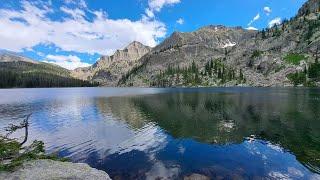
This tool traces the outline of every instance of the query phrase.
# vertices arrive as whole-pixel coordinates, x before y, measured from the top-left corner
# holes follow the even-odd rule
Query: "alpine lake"
[[[11,123],[19,124],[26,115],[30,114],[28,144],[35,140],[44,141],[47,153],[54,153],[61,157],[69,158],[73,162],[81,162],[86,163],[95,168],[106,171],[112,179],[182,179],[194,174],[198,174],[214,179],[320,179],[320,89],[298,88],[170,88],[166,89],[140,88],[63,88],[59,89],[0,89],[0,132]],[[23,131],[19,131],[12,135],[18,138],[23,136]]]

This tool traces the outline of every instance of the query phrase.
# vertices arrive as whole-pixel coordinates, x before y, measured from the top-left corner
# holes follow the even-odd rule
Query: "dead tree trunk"
[[[23,123],[25,128],[25,133],[24,140],[20,143],[21,147],[25,142],[26,144],[28,137],[28,130],[29,122],[28,121],[31,115],[32,114],[30,114],[26,116],[26,118]]]

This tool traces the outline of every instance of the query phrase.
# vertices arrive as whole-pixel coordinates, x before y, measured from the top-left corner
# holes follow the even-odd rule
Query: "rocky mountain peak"
[[[320,10],[320,0],[309,0],[299,9],[298,14],[298,16],[302,16],[307,15],[311,13],[319,12]]]
[[[207,31],[205,30],[209,31],[220,32],[231,31],[231,30],[235,31],[239,30],[242,31],[246,31],[240,26],[233,27],[229,27],[222,25],[207,25],[209,26],[205,26],[197,30],[198,31]]]
[[[184,33],[180,32],[175,32],[168,38],[161,43],[161,44],[154,48],[154,51],[159,52],[169,51],[175,48],[186,46],[207,46],[211,48],[220,49],[228,48],[233,47],[238,44],[238,42],[242,41],[246,39],[249,39],[255,36],[256,32],[246,30],[241,27],[228,27],[221,25],[210,25],[201,28],[193,32],[188,32]]]
[[[118,50],[111,56],[109,60],[114,61],[120,61],[122,60],[129,61],[138,59],[147,53],[151,51],[151,48],[142,44],[142,43],[135,41],[134,41],[131,43],[122,50]]]
[[[229,28],[223,25],[209,25],[207,26],[202,27],[197,31],[206,30],[215,30],[215,31],[228,29]]]
[[[131,42],[127,47],[126,45],[125,49],[140,48],[144,48],[148,46],[146,46],[141,43],[137,41],[135,41]]]
[[[147,53],[151,51],[152,48],[148,46],[146,46],[141,43],[137,41],[134,41],[131,43],[123,49],[121,50],[116,50],[114,54],[110,56],[101,56],[99,60],[92,66],[94,67],[101,66],[105,66],[108,64],[109,64],[114,61],[127,61],[136,60],[138,59]]]
[[[143,44],[137,41],[134,41],[124,48],[125,49],[117,50],[112,56],[102,56],[95,64],[90,67],[76,69],[72,74],[74,77],[86,80],[90,80],[97,81],[104,85],[111,86],[115,86],[121,76],[136,65],[141,57],[150,52],[152,49],[151,47],[143,45]]]

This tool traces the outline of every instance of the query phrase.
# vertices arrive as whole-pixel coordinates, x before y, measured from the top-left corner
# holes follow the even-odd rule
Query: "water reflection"
[[[154,179],[158,177],[176,179],[196,173],[213,178],[242,179],[265,178],[272,178],[319,179],[320,155],[320,91],[310,89],[199,89],[167,89],[156,95],[154,88],[151,93],[146,89],[132,89],[131,96],[124,96],[120,93],[116,98],[103,94],[101,89],[95,91],[91,89],[87,93],[83,92],[66,98],[59,98],[62,96],[39,97],[35,100],[0,103],[0,126],[3,127],[10,122],[18,120],[21,115],[32,112],[30,135],[31,139],[39,139],[44,141],[49,152],[58,151],[60,156],[68,157],[77,162],[85,162],[94,167],[107,171],[113,178],[126,179]],[[66,94],[72,94],[72,89],[68,89]]]
[[[149,120],[155,122],[162,128],[167,131],[176,138],[192,138],[205,143],[220,144],[241,143],[244,137],[255,135],[259,138],[276,144],[280,144],[283,148],[294,153],[301,162],[318,167],[320,166],[320,112],[319,99],[314,97],[314,94],[298,94],[294,93],[278,94],[263,94],[259,93],[241,94],[227,94],[197,93],[161,94],[156,96],[140,97],[132,98],[132,106],[139,108],[142,113],[147,115]]]

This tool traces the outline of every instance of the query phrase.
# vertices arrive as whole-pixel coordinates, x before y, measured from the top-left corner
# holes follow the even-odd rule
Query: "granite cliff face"
[[[111,56],[102,56],[95,64],[90,67],[84,68],[79,68],[73,71],[72,74],[74,77],[85,80],[89,80],[93,81],[98,82],[102,85],[107,86],[116,86],[120,78],[124,74],[128,71],[138,63],[140,58],[144,55],[151,51],[151,48],[142,44],[138,42],[134,41],[122,50],[118,50]]]

